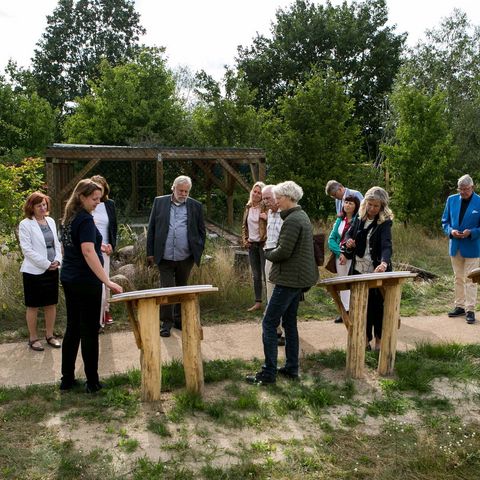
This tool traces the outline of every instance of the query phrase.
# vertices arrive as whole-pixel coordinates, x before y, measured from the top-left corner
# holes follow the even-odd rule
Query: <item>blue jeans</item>
[[[286,346],[286,362],[285,367],[288,372],[295,375],[298,374],[299,352],[299,340],[297,326],[297,313],[302,292],[302,289],[297,288],[293,288],[276,285],[274,289],[266,310],[262,323],[262,337],[264,349],[265,363],[262,368],[263,373],[270,378],[275,378],[277,371],[278,346],[277,333],[277,329],[282,319],[282,324],[285,332]]]
[[[264,283],[264,279],[265,259],[263,247],[264,242],[250,242],[249,251],[249,259],[253,277],[255,300],[255,302],[262,303],[262,294]]]

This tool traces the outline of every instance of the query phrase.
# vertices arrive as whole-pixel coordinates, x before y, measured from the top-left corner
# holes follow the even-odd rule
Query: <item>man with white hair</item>
[[[181,175],[175,179],[172,186],[172,194],[156,197],[153,203],[148,226],[147,237],[147,260],[150,265],[154,263],[158,266],[160,274],[160,287],[166,287],[183,286],[187,284],[190,273],[194,263],[199,265],[205,244],[206,233],[201,203],[189,197],[192,184],[190,177]],[[169,337],[172,326],[181,329],[181,316],[180,305],[161,306],[161,314],[162,324],[160,333],[161,337]]]
[[[470,324],[475,323],[475,308],[477,297],[477,285],[467,277],[470,272],[479,266],[480,252],[480,196],[475,193],[473,181],[469,175],[464,175],[458,179],[457,187],[458,193],[448,197],[442,218],[442,226],[445,233],[449,238],[449,253],[455,278],[455,302],[454,309],[448,313],[448,317],[456,317],[466,315],[466,322]]]
[[[283,223],[275,196],[273,192],[274,185],[265,185],[262,190],[262,201],[268,209],[267,226],[267,236],[264,248],[269,249],[275,248],[277,245],[281,227]],[[269,276],[272,265],[271,261],[265,259],[266,299],[267,297],[267,305],[270,300],[275,285],[269,280]],[[278,343],[279,346],[285,346],[285,338],[283,335],[280,325],[277,329]]]

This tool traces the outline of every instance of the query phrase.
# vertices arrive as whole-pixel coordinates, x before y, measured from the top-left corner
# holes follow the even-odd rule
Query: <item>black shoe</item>
[[[338,316],[334,321],[334,323],[340,324],[338,323],[343,323],[343,319],[342,316]]]
[[[80,384],[79,383],[76,379],[72,380],[66,380],[62,379],[60,384],[59,389],[62,391],[67,391],[72,389],[78,386]]]
[[[261,372],[259,372],[254,375],[247,375],[245,378],[246,382],[251,384],[260,385],[276,384],[276,379],[271,377],[266,376],[262,370]]]
[[[466,314],[466,322],[469,324],[474,324],[475,322],[475,313],[472,311],[467,311]]]
[[[168,328],[162,327],[160,331],[160,336],[163,337],[170,337],[171,335],[170,329]]]
[[[285,337],[281,335],[278,335],[277,338],[277,345],[280,346],[285,346],[286,342]]]
[[[465,309],[461,307],[455,307],[452,311],[448,312],[448,317],[456,317],[465,315]]]
[[[297,374],[292,373],[288,371],[287,371],[285,367],[281,367],[277,369],[277,373],[291,380],[299,380],[299,375]]]
[[[95,393],[102,389],[103,387],[103,385],[99,382],[94,383],[90,383],[86,382],[85,385],[85,392],[88,393]]]

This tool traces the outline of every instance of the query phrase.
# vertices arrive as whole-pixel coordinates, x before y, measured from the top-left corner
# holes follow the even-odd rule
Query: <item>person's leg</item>
[[[63,282],[63,286],[65,295],[67,319],[66,329],[62,345],[62,361],[61,370],[62,376],[61,387],[66,389],[71,387],[75,381],[75,364],[80,342],[80,311],[81,305],[84,301],[80,295],[75,285],[71,283]]]
[[[27,326],[29,333],[29,340],[32,341],[38,339],[37,328],[38,308],[36,307],[26,307],[26,318]]]
[[[471,280],[473,279],[468,278],[468,274],[479,266],[479,258],[464,258],[464,267],[465,289],[465,308],[467,312],[474,312],[476,307],[477,299],[477,284]]]
[[[260,252],[261,247],[259,243],[255,242],[251,244],[249,250],[249,259],[252,272],[254,290],[255,300],[255,305],[248,310],[256,310],[261,308],[262,296],[263,270],[262,262],[262,258]]]
[[[347,260],[346,264],[342,265],[340,264],[338,258],[336,262],[337,272],[337,276],[347,276],[349,272],[351,264],[351,260]],[[349,312],[350,290],[342,290],[340,293],[340,297],[343,305],[346,311]]]
[[[44,307],[45,324],[46,332],[46,336],[47,338],[55,336],[54,335],[54,328],[56,317],[56,305],[49,305]]]
[[[298,289],[293,289],[276,285],[273,291],[272,296],[266,310],[262,323],[262,337],[264,349],[265,361],[262,370],[265,376],[271,379],[275,379],[277,371],[278,346],[277,341],[277,328],[280,323],[280,319],[282,318],[292,302],[298,297]],[[294,335],[290,324],[289,331],[292,336],[292,347],[294,347]],[[297,342],[298,340],[298,332],[297,334]]]
[[[380,346],[380,342],[382,335],[383,319],[384,303],[384,299],[380,289],[370,289],[371,297],[369,294],[369,301],[370,313],[372,320],[373,329],[373,333],[375,338],[375,349],[379,350]]]
[[[285,332],[286,345],[285,350],[286,356],[285,371],[289,374],[296,376],[298,375],[299,365],[299,340],[297,324],[297,314],[302,291],[299,289],[290,289],[293,290],[297,290],[296,294],[292,290],[290,303],[283,316],[282,321]]]
[[[175,286],[186,286],[188,283],[189,277],[194,264],[193,256],[192,256],[184,260],[175,262],[174,268]],[[181,304],[175,304],[173,312],[174,326],[181,329]]]
[[[160,274],[160,285],[162,288],[173,287],[175,286],[175,271],[174,262],[167,260],[162,260],[158,266]],[[173,305],[165,305],[160,307],[160,315],[162,331],[168,333],[171,329],[173,325],[174,319],[174,312]]]
[[[98,316],[102,306],[102,290],[101,285],[90,285],[84,284],[82,287],[82,296],[84,301],[81,309],[80,318],[80,327],[81,349],[82,357],[84,365],[84,369],[87,381],[87,386],[93,387],[97,386],[99,382],[98,371],[99,345],[98,338]]]
[[[454,306],[465,309],[466,304],[465,291],[465,274],[464,259],[459,252],[454,256],[450,257],[455,279],[455,287],[454,292],[455,295]]]

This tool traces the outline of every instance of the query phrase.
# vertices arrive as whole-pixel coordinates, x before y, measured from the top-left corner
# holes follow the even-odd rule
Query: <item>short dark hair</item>
[[[51,200],[49,196],[38,191],[35,191],[28,196],[24,205],[23,209],[25,218],[32,218],[34,214],[34,206],[41,203],[45,201],[47,205],[47,215],[50,209],[50,204]]]

